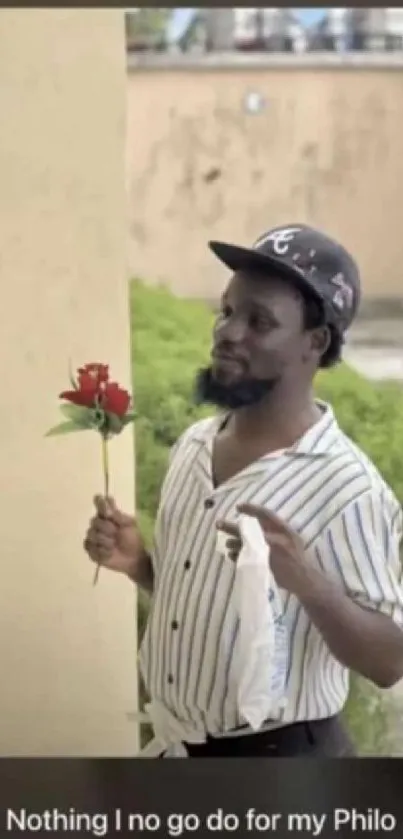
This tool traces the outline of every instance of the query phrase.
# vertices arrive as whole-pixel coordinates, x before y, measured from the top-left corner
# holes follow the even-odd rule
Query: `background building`
[[[403,160],[400,140],[403,130],[403,54],[359,52],[351,62],[345,53],[263,54],[249,55],[233,51],[218,54],[173,56],[140,58],[129,56],[128,83],[128,186],[130,221],[130,272],[152,282],[168,282],[179,294],[216,299],[227,274],[206,249],[209,238],[229,237],[249,244],[269,225],[299,219],[314,223],[341,238],[355,253],[363,271],[365,302],[372,306],[402,299],[401,262],[401,220],[403,213]]]
[[[324,51],[394,51],[403,49],[403,8],[323,8],[309,9],[272,7],[268,8],[239,7],[235,8],[185,9],[132,9],[127,12],[128,43],[131,50],[165,50],[176,48],[182,50],[219,51],[228,50],[285,52]]]

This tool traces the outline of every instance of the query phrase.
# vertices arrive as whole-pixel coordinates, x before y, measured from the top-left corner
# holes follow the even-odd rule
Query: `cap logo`
[[[338,273],[329,281],[336,287],[336,291],[332,299],[333,304],[341,311],[346,308],[351,309],[353,305],[353,291],[350,286],[346,282],[343,273]]]
[[[263,235],[255,242],[254,247],[258,248],[267,243],[271,242],[273,252],[279,256],[283,256],[287,254],[296,235],[300,232],[301,228],[295,227],[289,227],[272,231]]]

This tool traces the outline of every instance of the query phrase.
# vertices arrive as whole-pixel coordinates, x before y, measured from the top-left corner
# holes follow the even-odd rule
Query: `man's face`
[[[212,403],[221,407],[234,409],[259,402],[263,397],[275,390],[285,377],[291,381],[307,377],[307,369],[313,370],[320,356],[315,349],[311,334],[304,330],[302,298],[285,281],[274,278],[258,278],[254,275],[235,273],[223,295],[221,309],[213,334],[212,366],[200,372],[197,383],[199,401]]]

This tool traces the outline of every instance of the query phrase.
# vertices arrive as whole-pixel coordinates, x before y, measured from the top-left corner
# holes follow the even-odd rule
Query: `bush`
[[[166,468],[170,448],[182,431],[201,416],[211,413],[211,409],[196,407],[191,399],[195,370],[208,363],[213,315],[205,305],[177,298],[165,289],[148,287],[135,280],[131,287],[132,334],[134,389],[139,419],[136,424],[136,449],[138,453],[136,478],[139,519],[147,541],[151,543],[154,518],[157,510],[160,486]],[[394,383],[373,384],[343,364],[333,371],[320,373],[317,380],[317,395],[332,404],[341,427],[374,461],[403,503],[403,391]],[[386,724],[384,706],[375,690],[360,680],[353,680],[352,691],[346,711],[348,721],[362,753],[381,753]],[[142,635],[147,611],[147,598],[141,597],[139,612],[139,630]]]
[[[403,390],[399,384],[394,382],[371,382],[343,364],[334,370],[326,373],[320,373],[317,379],[317,388],[318,396],[332,404],[339,423],[345,432],[373,461],[396,494],[400,502],[403,503]]]

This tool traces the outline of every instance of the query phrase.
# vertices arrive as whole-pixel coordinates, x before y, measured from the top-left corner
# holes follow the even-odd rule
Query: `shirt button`
[[[184,568],[185,570],[189,570],[191,567],[191,562],[188,560],[186,560],[184,564]]]
[[[169,674],[167,680],[169,684],[173,684],[174,680],[173,675],[171,674]]]
[[[214,507],[214,500],[210,498],[208,498],[204,501],[204,505],[205,509],[210,509]]]
[[[173,620],[171,626],[172,630],[177,631],[179,627],[179,624],[177,620]]]

